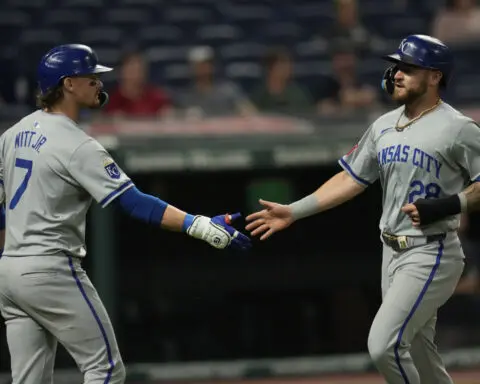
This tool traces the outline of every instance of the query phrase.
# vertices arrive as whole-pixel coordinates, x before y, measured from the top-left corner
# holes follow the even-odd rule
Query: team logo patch
[[[115,179],[119,179],[121,174],[120,175],[120,171],[115,163],[111,158],[108,158],[104,160],[104,167],[107,173],[111,178]]]

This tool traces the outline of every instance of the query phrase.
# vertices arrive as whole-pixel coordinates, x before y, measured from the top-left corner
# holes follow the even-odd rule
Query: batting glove
[[[251,242],[249,238],[235,229],[231,225],[233,221],[241,217],[240,212],[232,215],[219,215],[212,218],[199,215],[195,216],[192,223],[186,232],[193,237],[205,241],[215,248],[222,249],[229,247],[233,249],[248,250],[251,246]]]

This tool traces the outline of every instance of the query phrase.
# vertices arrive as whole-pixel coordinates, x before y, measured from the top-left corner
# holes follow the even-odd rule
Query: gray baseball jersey
[[[115,163],[105,149],[94,139],[81,130],[76,123],[62,115],[46,113],[42,111],[36,111],[21,120],[2,135],[0,139],[0,174],[6,206],[6,242],[3,254],[8,256],[51,255],[64,251],[81,258],[86,255],[85,240],[86,214],[93,198],[104,207],[134,184]]]
[[[461,192],[471,180],[480,180],[480,128],[475,122],[446,103],[441,103],[437,108],[400,132],[394,128],[400,118],[400,124],[405,122],[403,114],[403,106],[380,117],[370,126],[361,139],[350,152],[339,160],[340,165],[358,182],[367,186],[379,178],[383,189],[383,212],[380,222],[380,229],[395,235],[418,236],[442,233],[457,229],[459,224],[459,214],[421,229],[413,227],[409,217],[400,210],[405,204],[413,202],[419,198],[434,198],[450,196]]]
[[[476,123],[446,103],[441,103],[436,109],[420,118],[400,132],[395,129],[396,124],[406,124],[403,106],[382,116],[374,122],[350,152],[339,160],[342,167],[358,182],[367,186],[379,178],[383,191],[383,212],[380,221],[380,230],[399,236],[416,236],[420,245],[397,251],[384,244],[382,267],[382,288],[383,302],[376,315],[369,333],[368,347],[371,358],[387,382],[394,384],[415,384],[426,383],[449,384],[454,383],[445,368],[434,341],[437,311],[452,295],[464,268],[464,257],[456,231],[459,224],[459,214],[420,228],[413,227],[410,218],[400,210],[405,204],[414,202],[418,198],[437,198],[449,196],[459,193],[472,181],[480,181],[480,128]],[[428,241],[425,235],[438,235],[435,241]]]

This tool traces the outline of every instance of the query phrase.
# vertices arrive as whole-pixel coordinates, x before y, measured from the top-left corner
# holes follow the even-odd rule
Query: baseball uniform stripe
[[[133,182],[129,180],[123,184],[104,198],[100,203],[101,206],[104,207],[114,199],[128,188],[128,187],[133,186]]]
[[[351,176],[360,183],[366,186],[369,186],[370,184],[369,182],[362,178],[356,175],[354,171],[351,168],[345,161],[342,157],[339,161],[340,164],[344,170],[348,172],[350,175]]]
[[[106,347],[107,354],[110,367],[107,373],[107,377],[105,379],[104,384],[109,384],[114,367],[115,369],[115,364],[113,360],[110,344],[104,328],[100,319],[87,295],[83,286],[74,268],[73,263],[71,256],[68,256],[69,264],[71,271],[73,277],[82,295],[90,309],[96,321],[101,333],[105,343]]]
[[[399,349],[404,332],[408,324],[421,302],[439,267],[444,248],[444,244],[443,240],[440,240],[437,254],[435,263],[425,284],[410,312],[404,322],[398,334],[397,340],[394,347],[395,360],[401,374],[404,380],[405,384],[411,384],[401,364],[399,353]]]

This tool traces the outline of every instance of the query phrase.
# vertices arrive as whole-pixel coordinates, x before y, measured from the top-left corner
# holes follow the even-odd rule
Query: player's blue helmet
[[[428,69],[437,70],[441,72],[443,76],[440,85],[446,86],[452,74],[454,61],[453,56],[448,46],[438,39],[430,36],[416,34],[418,35],[411,35],[403,39],[400,44],[395,53],[382,57],[386,60],[394,63],[394,66],[390,67],[385,73],[382,83],[382,87],[389,93],[393,93],[393,77],[396,72],[395,64],[403,63],[421,68]]]
[[[98,59],[96,53],[88,46],[80,44],[67,44],[54,47],[43,56],[38,66],[38,81],[41,92],[44,94],[50,89],[58,85],[63,78],[70,76],[74,76],[108,72],[114,69],[98,64]]]

